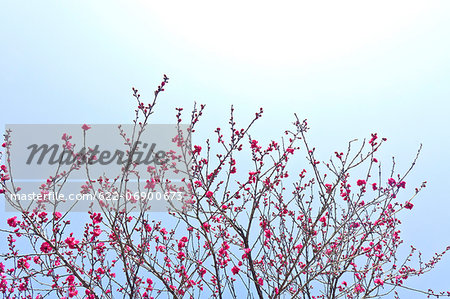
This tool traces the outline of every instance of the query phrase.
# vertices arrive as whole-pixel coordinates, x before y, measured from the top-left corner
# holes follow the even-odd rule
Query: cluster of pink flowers
[[[133,194],[129,182],[134,176],[144,183],[146,192],[153,192],[156,185],[185,195],[189,204],[180,208],[173,206],[160,220],[147,214],[145,207],[140,211],[133,211],[103,203],[101,212],[91,210],[84,226],[75,223],[83,232],[78,232],[69,219],[71,214],[46,208],[43,203],[33,210],[19,210],[20,215],[7,218],[8,238],[5,265],[0,262],[0,291],[6,298],[28,298],[42,287],[43,293],[60,298],[84,297],[88,299],[118,296],[152,298],[167,296],[175,298],[208,296],[222,298],[247,296],[244,292],[259,298],[334,298],[362,298],[377,296],[386,285],[393,288],[405,285],[410,277],[419,276],[433,268],[450,248],[415,268],[410,264],[415,248],[400,264],[397,250],[402,243],[399,216],[414,207],[411,201],[399,201],[406,186],[405,175],[394,175],[386,181],[372,171],[378,149],[385,140],[374,133],[358,154],[353,156],[350,147],[347,152],[335,151],[330,162],[323,162],[316,155],[318,151],[307,142],[308,122],[296,119],[293,129],[286,131],[282,142],[270,141],[266,143],[250,137],[250,126],[264,114],[261,108],[249,126],[241,128],[235,122],[232,107],[228,134],[220,128],[213,130],[220,150],[210,159],[214,141],[207,140],[206,145],[192,145],[191,135],[206,106],[195,107],[190,117],[189,137],[181,129],[173,140],[186,156],[168,152],[170,163],[161,167],[150,165],[144,175],[124,166],[122,177],[87,179],[82,188],[83,193],[116,191],[124,186],[121,195]],[[138,102],[135,121],[137,130],[144,130],[158,95],[169,81],[165,75],[151,103],[144,103],[138,91],[133,88],[133,95]],[[182,187],[176,186],[165,174],[170,168],[189,175],[181,181]],[[303,151],[306,156],[305,170],[290,166],[291,159]],[[1,193],[9,194],[11,189],[5,183],[9,178],[6,166],[1,165]],[[42,192],[49,192],[55,179],[50,177],[41,187]],[[29,241],[31,251],[27,254],[16,238]],[[64,134],[63,141],[66,149],[72,149],[71,136]],[[238,159],[246,150],[251,163],[241,164]],[[368,170],[358,177],[352,169],[366,165]],[[181,127],[183,109],[178,108],[177,123]],[[85,123],[81,128],[86,137],[91,127]],[[136,144],[124,134],[125,145]],[[62,173],[55,176],[62,181],[70,174]],[[43,284],[32,291],[32,285],[42,280]],[[5,140],[4,147],[8,148],[9,140]]]

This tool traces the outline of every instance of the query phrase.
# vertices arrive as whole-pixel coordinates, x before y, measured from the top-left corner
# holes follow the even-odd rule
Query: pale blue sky
[[[0,82],[1,124],[10,123],[128,123],[133,116],[132,85],[141,90],[142,95],[149,98],[164,72],[171,78],[154,119],[155,123],[173,123],[174,107],[191,107],[194,101],[208,105],[203,127],[226,126],[229,106],[234,103],[239,119],[245,121],[262,105],[266,113],[254,132],[262,138],[277,138],[293,119],[293,112],[311,121],[310,141],[320,149],[324,159],[336,149],[344,149],[348,140],[367,137],[374,131],[388,138],[382,157],[388,164],[392,155],[397,156],[398,166],[406,169],[421,142],[424,146],[423,153],[409,181],[409,186],[428,180],[428,186],[417,200],[412,214],[405,215],[404,230],[405,243],[413,243],[422,249],[426,258],[450,244],[449,156],[450,37],[450,1],[348,1],[312,3],[297,1],[228,1],[156,1],[10,1],[0,0]],[[443,261],[434,274],[427,275],[416,286],[444,289],[450,285],[450,256]]]

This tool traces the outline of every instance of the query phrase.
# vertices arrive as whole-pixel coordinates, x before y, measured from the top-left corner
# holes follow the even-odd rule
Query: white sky
[[[147,4],[147,12],[158,19],[167,32],[187,41],[192,46],[213,55],[221,56],[232,61],[278,66],[310,65],[355,54],[365,48],[374,47],[381,43],[398,38],[424,19],[431,17],[440,7],[431,1],[276,1],[220,1],[177,1],[163,2],[156,8],[153,4]]]

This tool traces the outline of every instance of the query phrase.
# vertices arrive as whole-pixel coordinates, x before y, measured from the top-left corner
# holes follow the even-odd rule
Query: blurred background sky
[[[159,102],[152,123],[174,123],[175,107],[192,108],[194,101],[206,104],[207,108],[202,128],[209,132],[218,126],[226,127],[230,105],[234,104],[238,121],[242,127],[261,106],[266,112],[253,131],[254,136],[264,139],[277,139],[285,129],[289,128],[296,112],[300,118],[308,118],[311,129],[308,140],[319,149],[322,159],[326,159],[336,150],[344,150],[348,141],[355,138],[362,140],[374,132],[389,139],[379,156],[387,168],[394,155],[400,172],[406,170],[422,142],[423,151],[415,169],[407,181],[410,192],[425,179],[429,185],[415,201],[412,212],[404,214],[403,234],[406,249],[410,243],[421,249],[427,259],[450,244],[449,156],[450,118],[450,1],[444,1],[201,1],[12,1],[0,0],[0,79],[1,127],[8,123],[30,124],[37,123],[128,123],[132,120],[135,103],[131,95],[131,86],[138,88],[144,98],[150,99],[164,72],[171,79]],[[450,290],[450,255],[434,271],[409,285],[425,289]],[[425,296],[410,294],[402,298],[421,298]]]

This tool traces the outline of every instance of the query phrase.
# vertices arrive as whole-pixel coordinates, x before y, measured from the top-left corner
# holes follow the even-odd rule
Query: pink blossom
[[[93,237],[98,237],[101,233],[102,232],[101,229],[97,228],[95,229],[94,229],[92,233],[93,235]]]
[[[222,246],[219,250],[220,257],[221,256],[228,256],[228,252],[227,251],[230,247],[228,243],[225,241],[222,245]]]
[[[93,213],[90,217],[93,221],[94,224],[98,224],[102,222],[103,219],[100,213]]]
[[[22,283],[21,283],[18,288],[20,292],[21,291],[26,291],[27,289],[27,288],[26,284]]]
[[[410,202],[406,202],[404,206],[405,208],[411,210],[412,209],[414,205]]]
[[[62,216],[63,215],[59,212],[55,212],[54,214],[54,218],[55,220],[59,220]]]
[[[211,198],[213,196],[213,192],[209,191],[207,191],[205,196],[208,198]]]
[[[361,225],[357,222],[353,222],[350,224],[350,228],[357,228]]]
[[[99,242],[95,248],[98,255],[101,255],[103,252],[105,248],[105,244],[103,242]]]
[[[360,293],[361,293],[365,291],[363,287],[359,284],[358,283],[355,287],[355,292]]]
[[[201,187],[202,186],[202,182],[198,180],[197,179],[194,183],[197,187]]]
[[[7,221],[8,225],[12,227],[16,227],[18,223],[16,220],[17,218],[17,216],[15,216],[13,217],[8,219]]]
[[[184,242],[180,240],[178,243],[178,250],[180,250],[185,247],[185,242]]]
[[[262,278],[259,278],[258,280],[258,284],[262,286],[264,282]]]
[[[374,281],[375,284],[382,285],[384,284],[384,281],[379,278],[376,278]]]
[[[254,149],[259,150],[261,147],[257,145],[258,143],[258,141],[256,140],[252,140],[251,143],[251,148]]]
[[[202,147],[197,145],[194,145],[194,149],[193,153],[196,154],[200,154],[200,153],[202,149]]]
[[[65,242],[69,247],[71,249],[75,249],[77,244],[79,243],[79,241],[72,237],[67,237],[69,238],[66,238]]]
[[[87,125],[88,124],[83,124],[82,129],[85,131],[89,130],[90,128],[91,130],[91,126]]]
[[[156,186],[156,182],[153,177],[151,180],[147,180],[146,183],[145,189],[154,189],[154,187]]]
[[[70,298],[75,297],[78,293],[79,292],[75,289],[73,289],[69,291],[69,296]]]
[[[106,271],[102,268],[100,267],[95,271],[100,274],[104,274],[105,272]]]
[[[52,251],[52,247],[51,246],[48,242],[44,242],[41,246],[40,249],[42,252],[47,253],[48,253]]]
[[[199,272],[202,277],[206,274],[207,270],[206,272],[206,269],[202,268],[198,270],[200,271]]]
[[[231,270],[234,275],[238,274],[240,270],[241,269],[236,266],[234,266]]]
[[[357,181],[357,185],[360,186],[362,186],[366,185],[366,181],[362,179],[361,179]]]
[[[19,259],[17,263],[17,266],[20,270],[20,268],[27,269],[31,266],[30,265],[27,260],[27,258],[22,258],[20,259]]]
[[[391,187],[395,186],[396,182],[395,179],[391,178],[388,179],[388,183]]]
[[[38,216],[40,218],[44,221],[46,221],[46,219],[47,213],[43,211],[44,212],[39,213]]]

